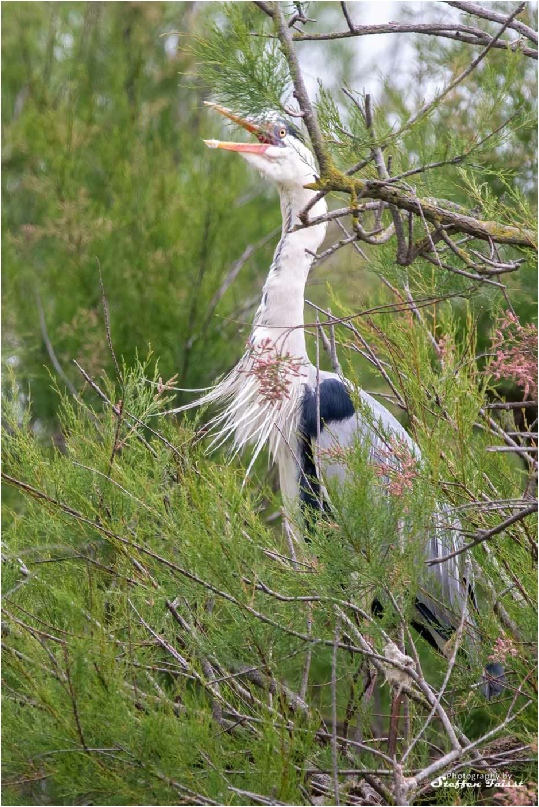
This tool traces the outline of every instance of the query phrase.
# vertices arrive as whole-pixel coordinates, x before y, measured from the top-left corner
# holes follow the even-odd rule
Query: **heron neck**
[[[305,285],[316,253],[324,238],[326,230],[326,223],[295,231],[294,227],[301,224],[299,214],[316,194],[312,191],[302,188],[280,187],[282,221],[282,232],[263,290],[262,299],[253,324],[252,341],[257,342],[268,338],[277,345],[280,352],[303,357],[307,356],[304,331],[304,313]],[[313,206],[309,213],[311,219],[324,214],[327,210],[326,202],[322,199]]]

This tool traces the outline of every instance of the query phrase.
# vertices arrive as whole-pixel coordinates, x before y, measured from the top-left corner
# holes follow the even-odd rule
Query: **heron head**
[[[316,180],[317,170],[313,154],[305,144],[302,135],[296,126],[276,112],[254,118],[243,118],[216,104],[207,102],[205,103],[255,136],[258,142],[231,142],[215,140],[205,140],[206,145],[211,148],[219,148],[237,152],[266,178],[280,185],[291,187],[295,186],[302,187]]]

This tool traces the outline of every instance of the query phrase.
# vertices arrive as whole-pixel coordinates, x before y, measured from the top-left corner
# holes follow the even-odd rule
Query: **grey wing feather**
[[[421,456],[419,448],[395,417],[383,406],[365,392],[359,391],[362,411],[357,411],[351,416],[337,422],[329,422],[315,439],[322,475],[327,482],[344,483],[347,473],[346,466],[338,461],[337,447],[344,448],[349,447],[358,440],[368,448],[370,461],[388,464],[391,460],[388,454],[389,440],[396,437],[408,447],[412,454],[420,460]],[[464,578],[462,554],[448,561],[425,568],[420,591],[417,599],[444,628],[454,629],[457,625],[468,597],[468,588],[473,581]],[[440,557],[458,550],[463,544],[459,522],[448,505],[438,504],[432,520],[432,525],[425,546],[425,558]],[[394,460],[397,468],[398,461]]]

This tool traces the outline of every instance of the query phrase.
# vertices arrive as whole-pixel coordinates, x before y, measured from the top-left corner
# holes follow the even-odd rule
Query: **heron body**
[[[265,445],[278,468],[280,487],[286,514],[294,518],[301,507],[320,507],[326,485],[345,483],[347,472],[346,465],[338,461],[339,451],[350,450],[358,439],[367,450],[371,463],[385,463],[393,440],[398,440],[420,461],[419,448],[391,412],[361,389],[353,390],[349,382],[334,373],[316,369],[307,354],[304,325],[305,287],[314,257],[325,236],[326,222],[297,230],[300,212],[310,203],[310,215],[314,220],[327,212],[325,199],[314,200],[315,192],[306,186],[317,181],[317,171],[314,157],[293,125],[274,114],[262,122],[240,118],[216,104],[215,109],[257,136],[258,143],[206,141],[209,147],[236,151],[266,178],[278,185],[282,217],[282,231],[265,284],[244,355],[228,375],[204,395],[181,409],[207,404],[216,405],[217,413],[208,424],[214,448],[230,440],[234,454],[250,445],[252,452],[249,470]],[[449,561],[427,568],[416,602],[416,626],[435,647],[442,648],[458,623],[470,593],[470,581],[463,577],[460,555]],[[461,546],[460,534],[452,528],[448,506],[439,506],[424,547],[427,558],[451,553]]]

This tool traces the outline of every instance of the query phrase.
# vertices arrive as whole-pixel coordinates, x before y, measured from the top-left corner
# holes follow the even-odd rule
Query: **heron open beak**
[[[244,152],[260,154],[264,154],[272,144],[263,128],[251,121],[236,115],[224,107],[214,103],[205,101],[204,104],[214,109],[249,132],[255,134],[260,143],[245,143],[214,140],[204,140],[205,144],[210,148],[219,148],[239,152]]]

